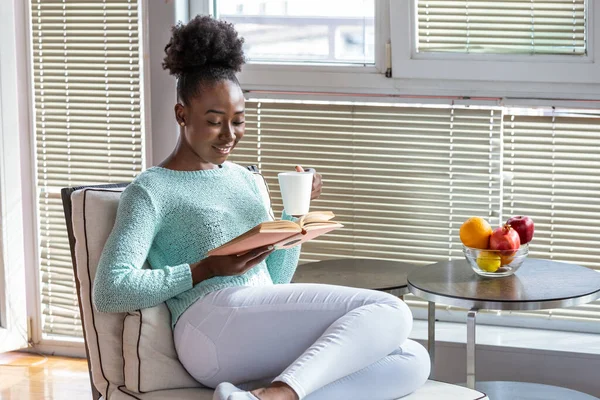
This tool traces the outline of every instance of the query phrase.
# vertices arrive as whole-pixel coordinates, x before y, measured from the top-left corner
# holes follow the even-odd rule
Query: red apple
[[[501,255],[510,255],[520,248],[520,239],[517,231],[513,229],[510,225],[506,224],[503,226],[495,229],[490,237],[490,250],[501,250]]]
[[[534,222],[530,217],[526,216],[515,216],[508,219],[507,224],[511,226],[518,234],[520,238],[521,244],[525,244],[530,242],[532,240],[534,232]]]

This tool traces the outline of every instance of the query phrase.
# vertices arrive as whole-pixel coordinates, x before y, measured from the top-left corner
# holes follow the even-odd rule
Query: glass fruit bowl
[[[487,250],[468,247],[463,245],[463,252],[473,271],[482,276],[489,277],[503,277],[513,275],[523,263],[529,252],[528,244],[523,244],[517,251],[497,250]]]

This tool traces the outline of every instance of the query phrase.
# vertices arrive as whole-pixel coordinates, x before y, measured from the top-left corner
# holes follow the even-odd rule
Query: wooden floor
[[[80,359],[38,355],[30,353],[12,352],[10,353],[0,354],[0,400],[39,400],[43,399],[68,400],[91,399],[91,390],[86,359]]]

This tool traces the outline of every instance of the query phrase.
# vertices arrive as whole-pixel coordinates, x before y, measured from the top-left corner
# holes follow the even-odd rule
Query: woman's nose
[[[235,139],[234,126],[230,123],[226,124],[223,124],[223,128],[221,132],[221,135],[224,139],[231,140]]]

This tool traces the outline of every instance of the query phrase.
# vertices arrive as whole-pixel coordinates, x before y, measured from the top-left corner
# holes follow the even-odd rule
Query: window
[[[245,39],[245,52],[249,62],[334,63],[374,64],[374,48],[375,44],[374,25],[374,15],[375,11],[374,0],[337,0],[324,2],[315,0],[278,0],[264,1],[218,0],[216,4],[216,17],[232,22],[238,31]]]
[[[588,0],[525,0],[493,1],[380,0],[345,2],[334,9],[334,2],[268,1],[234,0],[190,0],[190,12],[212,10],[218,17],[233,22],[246,39],[246,50],[250,61],[240,75],[240,81],[246,90],[296,91],[328,93],[368,93],[404,95],[491,97],[495,98],[596,99],[600,84],[597,78],[600,74],[600,30],[595,26],[600,19],[600,5]],[[352,21],[362,27],[362,40],[352,35],[340,40],[350,27],[345,21]],[[325,20],[342,24],[335,35],[326,40]],[[323,32],[307,42],[305,32]],[[295,7],[296,2],[309,10],[301,11]],[[351,43],[353,50],[338,51]],[[364,50],[362,55],[355,52],[360,46]],[[391,72],[392,79],[385,78],[386,72]]]
[[[461,89],[460,96],[475,93],[489,96],[496,92],[500,96],[556,98],[560,92],[573,99],[585,98],[586,93],[598,92],[598,86],[586,89],[586,84],[598,85],[600,45],[599,34],[595,27],[600,19],[600,7],[592,1],[579,0],[527,1],[451,1],[407,0],[390,3],[393,77],[405,80],[424,80],[416,83],[422,88],[429,86],[437,89],[437,94],[452,87],[454,93]]]
[[[34,88],[36,179],[42,316],[42,332],[45,337],[81,337],[82,333],[70,254],[60,194],[61,187],[131,181],[142,169],[144,164],[142,110],[139,8],[137,0],[115,0],[96,2],[49,0],[31,0],[33,82]]]
[[[396,260],[422,265],[444,260],[464,258],[458,232],[461,224],[469,217],[477,215],[486,217],[492,226],[498,226],[512,215],[529,214],[536,222],[536,234],[530,250],[532,257],[575,263],[600,270],[597,236],[600,232],[600,209],[594,200],[600,195],[600,166],[596,159],[600,149],[600,112],[564,110],[454,105],[426,105],[329,101],[250,99],[246,109],[246,135],[232,156],[232,160],[244,164],[257,164],[269,183],[276,216],[282,208],[276,174],[293,166],[290,162],[317,168],[324,176],[327,188],[312,208],[332,210],[345,228],[304,244],[300,262],[307,262],[333,258],[354,257]],[[555,329],[568,329],[564,321],[575,321],[585,324],[584,330],[600,332],[600,301],[575,308],[527,313],[489,313],[493,323],[508,324],[507,318],[537,315],[553,323]],[[419,307],[425,303],[410,296],[408,302]]]
[[[416,52],[486,53],[503,54],[544,54],[585,55],[587,41],[585,0],[568,0],[551,2],[537,0],[483,2],[466,0],[449,2],[440,1],[418,0],[417,4],[416,45]]]
[[[385,0],[334,0],[323,2],[311,0],[189,0],[189,16],[209,13],[220,19],[233,23],[240,34],[245,40],[245,50],[248,61],[238,78],[245,90],[303,90],[329,92],[337,91],[381,89],[388,91],[393,88],[393,81],[384,77],[387,68],[386,59],[386,44],[389,40],[389,2]],[[187,13],[181,12],[183,18]]]

